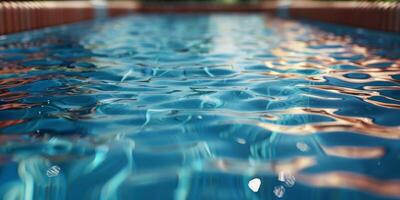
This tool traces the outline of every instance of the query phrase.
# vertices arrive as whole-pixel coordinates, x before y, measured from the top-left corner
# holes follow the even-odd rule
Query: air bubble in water
[[[305,152],[309,151],[310,148],[309,147],[306,143],[301,142],[297,142],[296,145],[296,146],[300,151]]]
[[[295,176],[292,175],[292,174],[285,172],[280,172],[278,176],[278,180],[284,183],[285,185],[285,186],[289,187],[293,187],[295,184],[295,180],[296,182]]]
[[[58,176],[59,173],[61,169],[59,166],[55,165],[51,167],[47,170],[46,175],[49,177],[53,177]]]
[[[276,197],[281,198],[283,197],[285,192],[285,188],[284,187],[280,185],[281,186],[275,186],[273,192],[274,193]]]

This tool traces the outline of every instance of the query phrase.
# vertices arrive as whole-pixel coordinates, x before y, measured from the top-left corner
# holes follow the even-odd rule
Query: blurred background
[[[164,12],[263,12],[284,17],[314,20],[377,30],[400,33],[400,21],[398,15],[400,8],[400,0],[40,0],[28,1],[24,0],[4,1],[0,0],[0,35],[46,27],[76,22],[93,19],[103,19],[110,17],[126,14],[133,12],[153,12],[157,13]]]
[[[276,0],[139,0],[137,1],[144,2],[209,2],[228,3],[233,3],[250,2],[259,2],[274,1],[278,1]],[[400,0],[312,0],[315,1],[362,1],[375,2],[380,1],[393,2],[400,2]],[[114,0],[110,0],[108,1],[112,1]],[[297,1],[295,0],[294,0],[292,1]]]
[[[209,2],[216,3],[252,3],[265,2],[280,1],[278,0],[99,0],[102,1],[134,1],[143,3],[150,2],[167,2],[171,3],[178,2],[204,2],[211,3]],[[400,0],[310,0],[313,1],[340,1],[356,1],[361,2],[359,1],[372,2],[400,2]],[[50,0],[53,1],[75,1],[73,0]],[[35,1],[47,1],[45,0],[32,0]],[[84,1],[97,1],[95,0],[83,0]],[[25,0],[13,0],[16,1],[27,1]],[[294,2],[297,0],[287,0],[290,1]],[[83,1],[81,0],[79,0],[79,1]]]

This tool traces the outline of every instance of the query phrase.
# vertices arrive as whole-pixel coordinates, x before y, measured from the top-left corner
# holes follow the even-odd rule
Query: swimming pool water
[[[87,23],[33,36],[28,33],[17,37],[17,41],[4,42],[0,47],[0,195],[4,199],[289,199],[325,200],[346,199],[400,199],[400,63],[398,48],[379,48],[357,43],[350,35],[337,35],[308,24],[293,21],[273,19],[260,14],[188,14],[142,15],[138,14],[100,23]]]

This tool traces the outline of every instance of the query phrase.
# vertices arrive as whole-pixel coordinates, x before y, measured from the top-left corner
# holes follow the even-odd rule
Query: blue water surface
[[[0,198],[5,199],[106,199],[262,199],[325,200],[348,199],[355,200],[400,199],[400,49],[389,41],[400,41],[398,36],[388,36],[386,43],[381,39],[377,42],[369,31],[355,30],[356,34],[331,32],[314,24],[272,18],[259,14],[138,14],[102,22],[88,23],[3,37],[0,48]]]

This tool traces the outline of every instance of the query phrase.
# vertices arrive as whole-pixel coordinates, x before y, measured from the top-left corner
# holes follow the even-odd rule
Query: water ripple
[[[275,194],[286,199],[334,199],[338,197],[356,199],[388,199],[399,198],[400,162],[399,158],[400,120],[400,63],[395,49],[357,43],[352,33],[338,34],[327,32],[321,27],[294,21],[275,19],[258,14],[233,14],[145,15],[137,14],[104,22],[83,24],[84,28],[69,27],[33,36],[28,35],[22,40],[6,40],[0,46],[0,196],[4,199],[256,199],[276,198]],[[257,190],[251,190],[248,183],[257,179]],[[282,174],[289,175],[291,182],[282,183]],[[45,175],[50,168],[51,177]]]

